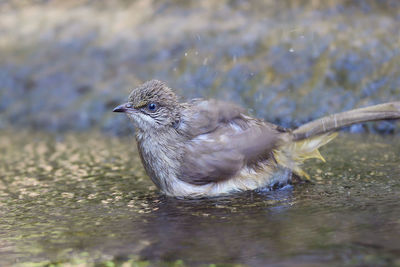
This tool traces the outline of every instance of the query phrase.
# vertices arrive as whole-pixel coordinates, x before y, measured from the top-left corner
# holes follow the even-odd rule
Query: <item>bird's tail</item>
[[[290,169],[299,176],[309,179],[309,175],[301,169],[301,166],[306,159],[313,158],[317,158],[325,162],[325,160],[320,153],[318,149],[332,140],[337,136],[336,131],[342,128],[353,124],[371,121],[394,119],[400,119],[400,102],[391,102],[378,105],[357,109],[335,114],[318,119],[301,126],[290,133],[290,138],[280,146],[274,150],[274,156],[278,164],[286,168]]]
[[[371,121],[381,120],[396,119],[400,119],[400,102],[391,102],[352,110],[327,116],[313,121],[305,124],[296,129],[292,133],[293,141],[297,141],[302,140],[319,135],[330,132],[338,130],[341,128],[352,125],[353,124]]]

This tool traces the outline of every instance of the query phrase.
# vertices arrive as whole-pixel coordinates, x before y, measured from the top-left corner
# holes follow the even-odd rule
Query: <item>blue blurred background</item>
[[[85,0],[27,1],[0,1],[0,128],[24,128],[56,132],[97,129],[110,134],[127,134],[131,130],[124,116],[117,116],[111,112],[113,107],[125,101],[130,91],[144,81],[155,78],[164,81],[184,98],[211,97],[232,101],[244,106],[254,115],[287,127],[294,127],[309,120],[331,113],[382,102],[399,100],[400,84],[400,0],[373,0],[255,1],[227,0],[223,1],[143,0],[97,1]],[[400,133],[395,122],[382,122],[354,128],[349,130],[387,133]]]

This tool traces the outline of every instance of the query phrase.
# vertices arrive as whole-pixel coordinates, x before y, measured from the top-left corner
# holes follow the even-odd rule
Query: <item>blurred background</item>
[[[312,119],[334,112],[389,101],[399,100],[400,84],[400,2],[396,0],[312,0],[253,1],[231,0],[220,1],[146,0],[131,0],[109,1],[104,0],[34,1],[0,1],[0,128],[16,127],[56,132],[96,129],[113,134],[127,134],[131,131],[125,117],[111,112],[113,107],[127,100],[129,92],[144,81],[151,79],[163,80],[185,99],[196,97],[212,97],[232,101],[244,106],[254,115],[287,127],[293,127]],[[400,133],[394,122],[382,122],[365,126],[354,126],[349,130],[359,132]]]

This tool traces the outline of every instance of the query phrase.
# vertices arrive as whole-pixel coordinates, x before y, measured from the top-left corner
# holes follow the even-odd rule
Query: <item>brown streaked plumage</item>
[[[113,112],[125,112],[132,121],[135,126],[137,144],[144,167],[152,180],[162,192],[170,196],[187,197],[199,197],[216,196],[244,190],[250,190],[291,182],[292,174],[307,177],[300,167],[304,160],[311,158],[322,158],[318,151],[319,147],[327,143],[335,137],[333,131],[352,124],[371,120],[400,118],[400,102],[394,102],[341,113],[323,118],[307,124],[292,131],[248,116],[243,109],[233,104],[221,101],[196,99],[186,103],[180,103],[175,93],[162,82],[153,79],[133,90],[129,97],[129,102],[115,108]]]

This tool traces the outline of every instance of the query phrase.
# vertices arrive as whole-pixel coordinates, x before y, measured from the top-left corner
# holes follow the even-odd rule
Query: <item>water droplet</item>
[[[290,47],[289,52],[293,53],[295,51],[292,47],[291,49]]]
[[[188,56],[188,54],[186,51],[184,55],[186,56],[184,57]]]

